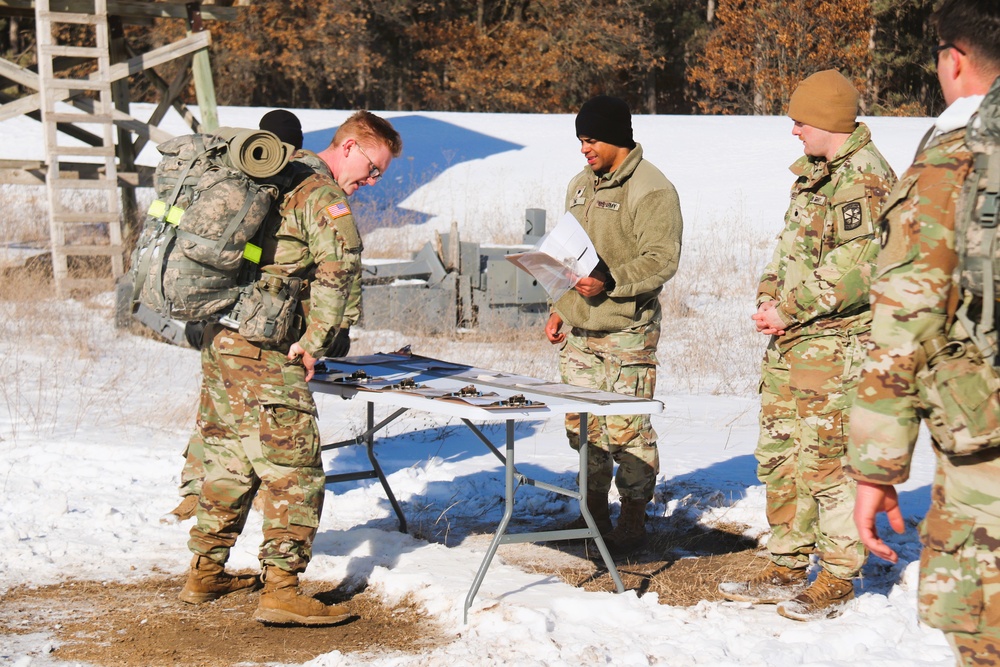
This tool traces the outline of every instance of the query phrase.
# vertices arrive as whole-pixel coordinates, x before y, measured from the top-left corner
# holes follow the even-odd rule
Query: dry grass
[[[665,285],[661,298],[663,324],[658,356],[662,367],[661,376],[669,385],[671,393],[702,393],[747,395],[755,392],[759,371],[759,362],[766,339],[756,333],[751,320],[759,275],[770,256],[772,241],[733,221],[723,221],[710,227],[726,230],[727,237],[706,234],[694,235],[686,241],[677,275]],[[667,386],[661,382],[660,387],[666,390]]]

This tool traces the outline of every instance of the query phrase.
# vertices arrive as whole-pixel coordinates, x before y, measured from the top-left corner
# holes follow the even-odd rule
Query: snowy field
[[[497,460],[456,421],[414,412],[391,426],[378,454],[416,534],[454,532],[433,542],[398,533],[391,509],[376,481],[330,485],[308,580],[365,580],[390,602],[410,596],[451,635],[452,642],[419,655],[363,655],[335,652],[317,657],[308,665],[769,665],[943,667],[954,661],[942,634],[916,623],[917,523],[927,507],[934,460],[923,442],[910,481],[899,490],[909,530],[899,537],[881,525],[901,564],[869,563],[848,611],[831,621],[800,623],[780,618],[772,608],[706,601],[692,607],[675,607],[654,595],[590,593],[495,560],[470,611],[469,624],[462,624],[463,601],[486,550],[486,540],[467,538],[466,524],[496,524],[502,513],[503,471]],[[113,582],[186,571],[188,525],[163,525],[157,519],[174,505],[184,446],[192,427],[199,377],[197,353],[117,331],[111,321],[111,294],[91,302],[0,302],[0,592],[16,586],[54,584],[70,577]],[[786,168],[802,151],[787,118],[636,116],[634,133],[648,157],[677,185],[686,224],[681,269],[664,294],[665,318],[657,396],[666,407],[652,419],[660,438],[662,466],[654,514],[685,512],[706,526],[743,524],[751,537],[765,538],[764,493],[754,474],[757,362],[764,341],[751,332],[755,279],[780,228],[792,177]],[[483,241],[519,239],[525,207],[543,208],[551,221],[560,217],[566,182],[583,166],[570,115],[392,113],[408,148],[371,195],[374,208],[400,208],[420,222],[391,228],[372,225],[365,233],[366,248],[414,251],[456,221],[464,239]],[[555,353],[538,329],[518,345],[455,339],[415,353],[555,379]],[[518,461],[544,482],[571,485],[576,460],[558,421],[521,423],[516,432]],[[929,119],[867,118],[876,142],[898,173],[906,168]],[[319,395],[320,424],[326,441],[350,438],[362,430],[363,404]],[[50,656],[51,637],[0,633],[0,665],[67,665]],[[533,489],[523,489],[514,520],[535,527],[573,516],[571,502]],[[22,117],[0,123],[0,159],[42,157],[38,124]],[[300,111],[309,146],[321,148],[348,112]],[[261,518],[254,512],[229,561],[234,568],[255,568]],[[354,353],[390,351],[409,341],[394,332],[356,330]],[[221,124],[253,128],[266,109],[222,108]],[[348,471],[364,457],[360,451],[341,450],[324,458],[328,472]],[[155,164],[156,152],[147,148],[139,162]],[[175,118],[164,129],[185,132]],[[395,199],[377,199],[382,185]]]

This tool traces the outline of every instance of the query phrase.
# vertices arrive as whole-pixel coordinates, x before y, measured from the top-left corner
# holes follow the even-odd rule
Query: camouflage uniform
[[[964,142],[965,129],[950,126],[923,149],[891,195],[885,208],[877,276],[872,288],[873,321],[870,350],[863,369],[852,416],[846,469],[854,479],[892,486],[906,481],[921,419],[915,375],[923,360],[920,342],[943,333],[956,260],[954,227],[956,206],[963,182],[971,166],[972,153]],[[935,447],[937,466],[928,512],[920,528],[922,545],[919,614],[924,622],[945,632],[963,665],[1000,665],[1000,450],[994,449],[959,458],[949,458]]]
[[[573,328],[569,333],[559,359],[562,382],[651,399],[654,395],[656,374],[656,348],[660,333],[659,321],[637,330],[618,332],[590,332]],[[606,494],[611,487],[613,462],[619,465],[615,482],[621,497],[649,501],[653,496],[659,464],[656,436],[648,415],[589,416],[587,425],[588,439],[588,489]],[[566,416],[567,435],[573,448],[579,450],[579,413]]]
[[[181,472],[179,490],[179,496],[200,495],[205,472],[204,459],[204,446],[200,429],[195,429],[191,436],[184,452],[185,462]],[[360,321],[362,292],[361,273],[359,272],[351,285],[350,293],[342,318],[337,328],[350,328]],[[205,389],[203,384],[199,405],[199,420],[204,418],[204,411],[211,400],[205,394]],[[210,341],[201,340],[202,366],[209,362],[206,357],[208,351],[205,349]],[[299,148],[294,157],[308,157],[309,152]],[[273,225],[271,216],[275,214],[274,210],[264,225],[266,227]]]
[[[762,363],[760,437],[756,453],[759,479],[767,486],[767,516],[772,532],[767,547],[775,564],[792,568],[807,567],[811,553],[818,552],[824,568],[841,580],[855,577],[866,557],[852,518],[855,485],[840,468],[846,440],[847,410],[851,403],[870,325],[868,289],[878,249],[874,236],[874,222],[896,177],[872,142],[868,128],[860,123],[832,160],[803,156],[790,167],[796,178],[791,191],[791,202],[774,255],[760,281],[757,304],[773,301],[787,329],[784,335],[772,337]]]
[[[272,565],[289,572],[302,572],[308,563],[323,504],[325,478],[320,459],[320,439],[315,417],[316,411],[301,362],[289,362],[286,356],[290,341],[274,346],[252,344],[235,332],[215,325],[207,335],[212,341],[204,356],[202,400],[197,427],[204,445],[205,474],[196,523],[190,534],[189,549],[223,564],[243,525],[248,509],[248,499],[259,479],[264,519],[264,539],[259,553],[262,566]],[[312,356],[321,357],[343,318],[351,288],[359,272],[361,244],[344,192],[339,188],[326,165],[314,154],[303,150],[295,155],[296,168],[313,171],[282,199],[280,227],[275,239],[264,245],[265,273],[300,277],[310,280],[303,301],[305,329],[297,342]]]
[[[661,312],[658,298],[663,284],[676,273],[681,250],[682,222],[677,191],[661,172],[642,157],[642,147],[638,144],[615,171],[598,177],[587,167],[570,182],[565,205],[591,237],[609,280],[607,291],[588,299],[572,289],[553,305],[570,329],[560,353],[560,368],[563,382],[649,398],[654,394]],[[589,416],[588,425],[589,461],[589,492],[606,494],[610,489],[613,460],[619,464],[615,482],[623,499],[648,501],[652,498],[659,467],[656,439],[648,414],[601,417]],[[575,449],[579,446],[579,414],[566,417],[567,436]]]

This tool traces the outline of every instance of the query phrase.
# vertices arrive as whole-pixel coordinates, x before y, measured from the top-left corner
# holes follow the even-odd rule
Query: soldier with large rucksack
[[[192,605],[260,586],[257,577],[227,574],[224,566],[247,517],[251,499],[256,493],[263,516],[263,539],[259,552],[264,587],[253,618],[263,623],[294,625],[327,625],[343,621],[350,614],[344,605],[328,605],[299,592],[299,575],[309,563],[326,490],[315,404],[308,386],[317,358],[324,354],[339,332],[360,268],[361,241],[347,197],[363,185],[374,185],[403,147],[398,134],[387,121],[362,110],[340,125],[330,145],[318,154],[304,149],[295,153],[291,163],[295,177],[278,202],[276,230],[262,238],[260,272],[247,299],[239,302],[240,312],[211,323],[205,332],[202,356],[203,381],[197,422],[198,436],[204,447],[205,476],[188,545],[193,555],[187,581],[179,597]],[[286,337],[274,332],[265,313],[284,301],[283,290],[294,296],[301,322],[293,318]]]
[[[204,448],[200,432],[195,429],[183,453],[185,462],[180,475],[179,493],[181,500],[176,507],[159,519],[162,523],[171,524],[187,520],[194,516],[204,477]],[[294,151],[301,150],[303,143],[303,135],[300,121],[293,113],[282,109],[277,109],[264,114],[259,123],[259,128],[273,134]],[[264,239],[270,239],[277,230],[278,216],[278,201],[276,200],[249,246],[251,258],[257,259],[257,247],[263,255]],[[183,334],[188,344],[195,349],[202,350],[202,343],[208,320],[190,320],[184,324]],[[238,278],[245,294],[249,292],[246,288],[258,279],[260,271],[259,263],[246,258]],[[152,318],[157,330],[162,330],[163,323],[175,321],[155,313],[141,304],[133,304],[136,318],[148,324]],[[240,314],[233,315],[232,311],[241,306],[238,302],[232,307],[207,318],[218,321],[224,319],[228,322],[238,322]],[[360,315],[360,303],[355,304],[352,300],[345,315],[348,324],[354,324]],[[284,169],[302,175],[309,173],[292,163]],[[287,173],[280,181],[295,181]]]
[[[855,520],[862,540],[874,555],[895,562],[898,554],[880,539],[874,525],[877,513],[887,512],[892,529],[903,533],[904,525],[894,485],[907,480],[922,419],[931,431],[937,463],[930,508],[920,527],[922,550],[918,608],[921,621],[944,632],[961,665],[998,664],[1000,654],[1000,579],[997,575],[1000,533],[1000,383],[997,378],[997,261],[998,147],[1000,104],[1000,5],[996,0],[945,0],[932,16],[940,41],[934,50],[940,83],[948,107],[935,123],[936,128],[894,190],[883,210],[882,249],[872,290],[873,322],[870,347],[853,409],[846,467],[858,483]]]

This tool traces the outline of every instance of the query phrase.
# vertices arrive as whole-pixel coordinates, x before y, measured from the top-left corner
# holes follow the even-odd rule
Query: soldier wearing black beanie
[[[271,132],[277,136],[282,141],[291,145],[297,150],[301,149],[303,144],[303,134],[300,121],[294,114],[286,110],[280,109],[266,113],[259,122],[259,129]]]
[[[586,101],[575,118],[575,129],[586,165],[567,187],[566,210],[578,221],[592,242],[600,261],[589,275],[580,277],[572,289],[554,301],[544,332],[548,340],[559,347],[561,379],[568,384],[652,399],[655,390],[658,341],[662,316],[658,298],[664,283],[675,274],[681,253],[682,219],[676,190],[666,177],[643,156],[643,147],[634,141],[629,107],[623,99],[602,95]],[[591,416],[587,428],[589,474],[580,516],[565,528],[596,528],[613,555],[632,554],[646,544],[645,509],[653,494],[659,469],[657,436],[648,415]],[[611,520],[608,496],[613,481],[622,505],[616,526]],[[571,446],[579,448],[579,415],[566,418],[566,430]],[[584,509],[594,521],[591,525],[583,514]]]
[[[576,118],[576,133],[578,137],[586,137],[629,149],[634,148],[636,144],[633,138],[631,122],[631,114],[627,103],[621,99],[604,95],[600,95],[589,100],[582,106]]]

